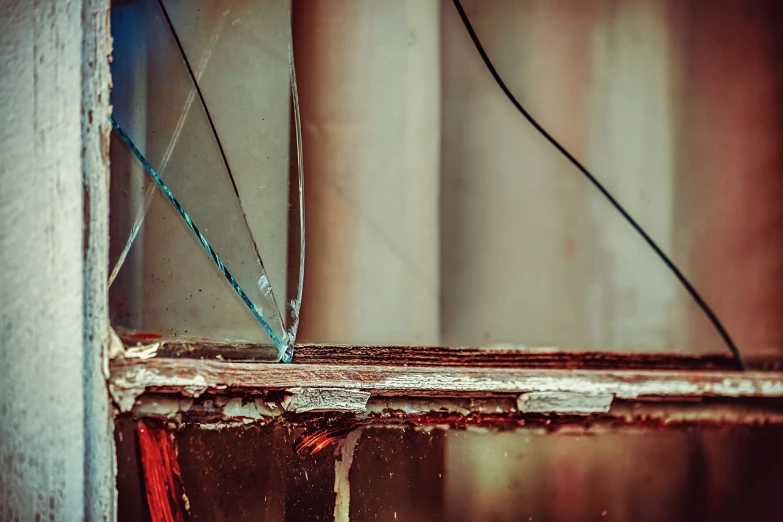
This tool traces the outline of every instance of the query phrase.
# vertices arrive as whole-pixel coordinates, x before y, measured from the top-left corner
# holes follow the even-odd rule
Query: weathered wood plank
[[[186,359],[153,358],[149,360],[117,359],[112,362],[110,387],[115,398],[124,411],[131,408],[136,397],[146,391],[183,394],[196,397],[203,393],[242,393],[257,390],[282,390],[301,387],[365,390],[375,396],[461,396],[482,396],[539,392],[566,392],[590,394],[612,394],[616,399],[721,397],[730,398],[783,398],[783,372],[693,371],[671,370],[581,370],[557,369],[371,366],[363,365],[285,365]]]
[[[587,351],[570,352],[549,348],[494,347],[488,348],[424,346],[321,345],[300,345],[295,348],[294,364],[400,365],[407,364],[411,366],[451,366],[527,368],[592,369],[696,369],[735,370],[741,368],[730,354],[717,353],[696,355],[671,353],[622,353]]]
[[[387,345],[335,345],[304,344],[295,346],[293,364],[361,365],[458,366],[480,367],[586,369],[672,369],[739,370],[740,366],[730,353],[691,354],[664,352],[657,353],[582,351],[564,351],[554,348],[500,347],[391,346]],[[263,360],[268,357],[270,347],[266,345],[164,340],[157,334],[120,332],[120,336],[127,347],[144,347],[144,343],[154,342],[156,355],[175,358],[215,358],[219,355],[223,360],[246,361]],[[777,357],[751,358],[747,361],[752,369],[783,370],[783,358]]]

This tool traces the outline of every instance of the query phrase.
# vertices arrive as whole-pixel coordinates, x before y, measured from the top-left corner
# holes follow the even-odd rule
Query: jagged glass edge
[[[269,324],[263,316],[263,312],[253,303],[225,266],[217,253],[211,246],[168,187],[125,132],[110,115],[109,120],[115,131],[140,163],[158,188],[175,208],[202,245],[209,256],[235,291],[260,323],[275,346],[281,361],[285,363],[290,363],[293,353],[288,336],[284,329],[284,339],[277,338]]]
[[[299,221],[299,270],[296,297],[290,301],[286,302],[286,306],[291,322],[288,331],[288,337],[290,345],[290,357],[293,357],[293,345],[295,341],[299,324],[299,314],[302,300],[305,262],[305,229],[304,186],[303,156],[301,122],[297,83],[296,78],[294,53],[293,48],[293,39],[291,37],[289,47],[290,79],[296,141],[296,163],[298,186],[297,200],[299,209],[298,215]],[[289,3],[289,33],[292,33],[290,5]]]

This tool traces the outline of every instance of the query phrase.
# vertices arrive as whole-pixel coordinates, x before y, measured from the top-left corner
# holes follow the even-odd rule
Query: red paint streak
[[[149,341],[154,341],[162,339],[162,334],[151,333],[141,332],[135,332],[133,333],[123,333],[123,337],[129,340],[142,342]]]
[[[339,423],[336,425],[324,428],[316,428],[311,430],[307,430],[294,442],[294,449],[299,455],[309,452],[310,455],[314,455],[335,442],[343,438],[356,428],[357,424],[351,421],[344,423]]]
[[[153,425],[148,425],[139,420],[137,428],[146,495],[152,522],[186,522],[186,512],[183,507],[183,490],[180,470],[171,438],[166,431]]]

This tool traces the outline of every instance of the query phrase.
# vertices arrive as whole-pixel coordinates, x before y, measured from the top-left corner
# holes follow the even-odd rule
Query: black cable
[[[256,241],[248,222],[247,215],[245,210],[232,172],[226,154],[210,112],[207,105],[199,84],[177,32],[162,0],[157,0],[171,33],[175,40],[190,77],[194,85],[201,105],[208,120],[209,126],[218,146],[221,156],[230,180],[240,208],[245,226],[250,236],[258,263],[262,269],[262,273],[266,275],[266,270]],[[276,297],[272,291],[272,299],[277,309],[279,310]],[[290,361],[291,346],[286,349],[286,356]],[[270,335],[274,341],[275,337]]]
[[[239,197],[239,192],[235,182],[234,177],[228,162],[227,157],[208,108],[196,77],[183,46],[166,9],[163,0],[157,0],[162,11],[168,26],[175,40],[187,70],[195,87],[200,102],[208,120],[209,125],[217,143],[223,162],[226,168],[236,195]]]
[[[570,153],[551,135],[543,128],[521,104],[511,92],[495,68],[485,50],[459,0],[452,1],[475,47],[487,68],[500,88],[515,107],[530,124],[552,145],[576,167],[611,204],[625,219],[628,223],[647,243],[679,281],[688,292],[713,325],[742,369],[746,369],[745,363],[735,343],[717,316],[695,288],[674,263],[657,244],[603,185]]]
[[[223,146],[199,84],[177,32],[162,0],[158,0],[158,3],[164,16],[171,33],[175,40],[187,70],[196,90],[198,98],[207,118],[212,133],[218,146],[221,156],[233,188],[241,210],[245,226],[250,234],[251,240],[259,263],[262,263],[260,252],[256,241],[252,234],[240,195]],[[276,302],[273,295],[273,300]]]

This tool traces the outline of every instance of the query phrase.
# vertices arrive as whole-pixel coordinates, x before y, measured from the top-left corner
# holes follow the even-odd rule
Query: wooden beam
[[[783,372],[748,372],[701,370],[594,370],[417,366],[321,365],[299,364],[288,365],[208,360],[157,358],[147,360],[119,358],[112,361],[110,388],[121,409],[129,410],[137,396],[145,392],[176,393],[196,397],[206,392],[213,394],[238,393],[308,387],[367,391],[373,396],[490,396],[499,394],[512,395],[535,392],[565,392],[589,394],[610,394],[617,399],[635,400],[640,398],[679,399],[696,399],[704,397],[743,398],[783,398]]]
[[[592,351],[564,351],[556,348],[500,347],[466,347],[302,344],[295,346],[293,364],[429,366],[449,367],[458,366],[481,367],[583,369],[662,369],[741,370],[740,366],[730,353],[718,351],[713,353],[693,354],[665,352],[627,353]],[[159,356],[178,358],[213,358],[238,361],[266,361],[274,349],[268,345],[163,340],[159,334],[120,331],[119,335],[125,346],[136,351],[152,351]],[[774,355],[761,357],[745,357],[752,369],[783,370],[783,358]]]
[[[194,424],[210,429],[259,423],[282,422],[289,426],[303,426],[320,437],[302,439],[302,447],[315,447],[323,441],[322,437],[340,437],[357,426],[412,426],[450,428],[482,427],[501,430],[518,429],[573,433],[623,429],[640,430],[699,427],[754,427],[783,424],[783,399],[732,399],[706,398],[698,400],[613,400],[607,411],[567,412],[547,410],[527,411],[518,407],[518,400],[508,396],[480,397],[377,397],[369,400],[364,411],[349,414],[340,410],[299,413],[284,411],[279,394],[271,392],[249,399],[243,396],[205,396],[195,399],[182,398],[176,395],[147,393],[138,398],[129,415],[138,419],[157,419],[173,425]]]
[[[718,353],[697,355],[670,353],[629,353],[582,351],[564,351],[553,348],[492,347],[488,348],[419,346],[326,345],[311,345],[298,345],[294,352],[293,364],[389,365],[432,366],[456,366],[481,367],[572,369],[666,369],[739,370],[740,366],[730,354]]]

